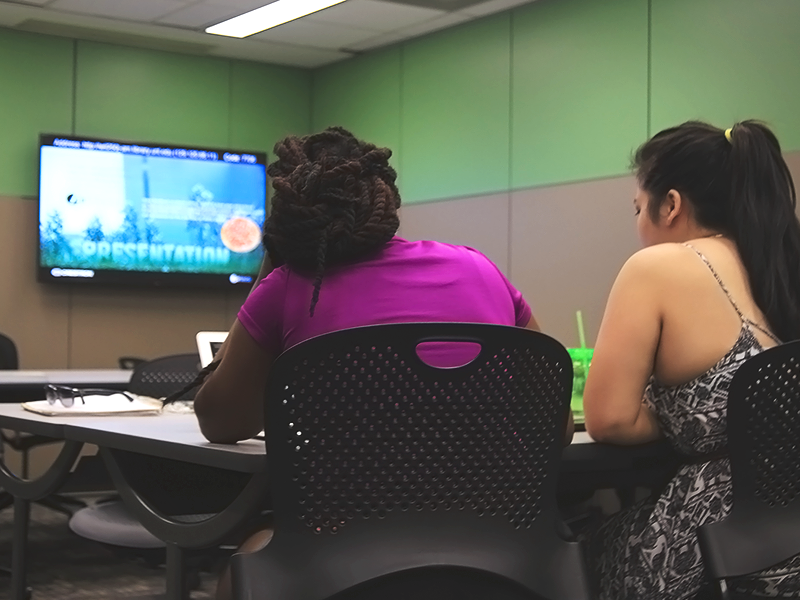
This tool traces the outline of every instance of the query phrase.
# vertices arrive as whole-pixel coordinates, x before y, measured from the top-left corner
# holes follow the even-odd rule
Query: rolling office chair
[[[733,503],[731,512],[725,520],[699,528],[698,535],[703,558],[709,575],[719,583],[721,595],[726,600],[735,600],[752,597],[730,590],[726,580],[764,570],[800,554],[800,444],[797,439],[800,428],[800,340],[769,349],[745,362],[738,370],[731,381],[728,402],[728,446],[731,464]]]
[[[149,549],[163,549],[165,545],[142,526],[127,510],[117,495],[75,512],[68,524],[73,532],[83,537],[105,544],[122,548]],[[198,354],[177,354],[138,363],[134,368],[128,388],[134,394],[160,398],[168,395],[191,383],[200,371]],[[162,552],[157,553],[144,553],[151,562],[159,562]],[[193,399],[194,392],[186,394],[186,399]]]
[[[20,476],[25,479],[29,477],[30,450],[35,447],[59,442],[48,437],[32,434],[25,434],[13,431],[0,432],[0,451],[1,453],[5,444],[20,453],[21,461]],[[86,504],[82,502],[59,494],[55,494],[36,501],[36,503],[69,516]],[[0,370],[15,370],[19,368],[18,352],[15,343],[7,336],[0,334]],[[14,500],[4,492],[0,496],[0,509],[9,506]]]
[[[12,339],[3,334],[0,334],[0,370],[14,370],[18,369],[18,355],[16,346]],[[0,491],[0,510],[8,507],[13,504],[13,497],[8,493],[4,491]],[[0,455],[3,451],[3,445],[6,440],[4,435],[0,432]]]
[[[525,599],[574,600],[590,598],[579,544],[570,540],[556,509],[556,482],[572,386],[572,363],[564,347],[544,334],[518,328],[483,324],[429,323],[370,326],[330,333],[299,343],[278,357],[271,369],[265,404],[271,493],[274,512],[274,537],[263,549],[251,554],[236,554],[232,562],[234,597],[242,599],[279,598],[283,600],[450,599]],[[426,364],[416,351],[419,344],[434,341],[479,343],[481,351],[467,365],[443,370]]]

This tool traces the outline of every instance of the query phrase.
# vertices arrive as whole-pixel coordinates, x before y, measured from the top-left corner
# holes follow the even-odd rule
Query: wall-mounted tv
[[[266,209],[266,153],[250,152],[46,134],[40,135],[39,230],[38,281],[46,282],[135,284],[145,286],[174,286],[231,287],[251,284],[262,260],[261,235]]]

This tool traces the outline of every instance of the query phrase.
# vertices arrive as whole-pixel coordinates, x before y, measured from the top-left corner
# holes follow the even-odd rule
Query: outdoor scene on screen
[[[266,176],[263,165],[113,152],[51,146],[41,146],[40,213],[40,265],[47,267],[216,274],[252,274],[258,271],[262,255],[260,244],[264,212]]]

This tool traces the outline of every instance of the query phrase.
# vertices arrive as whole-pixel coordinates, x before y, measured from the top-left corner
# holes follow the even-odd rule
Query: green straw
[[[581,310],[576,311],[576,316],[578,331],[580,346],[582,348],[586,348],[585,336],[583,319]]]

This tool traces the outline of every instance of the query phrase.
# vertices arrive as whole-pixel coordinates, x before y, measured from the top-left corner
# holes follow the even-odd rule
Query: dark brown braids
[[[400,204],[400,195],[395,183],[397,174],[388,162],[392,151],[359,140],[342,127],[331,127],[320,133],[299,138],[291,136],[276,144],[274,151],[279,158],[267,167],[274,190],[271,215],[266,224],[264,236],[265,246],[275,251],[292,269],[313,273],[315,277],[309,315],[314,316],[324,272],[327,267],[360,257],[379,249],[393,237],[399,226],[397,211]]]

